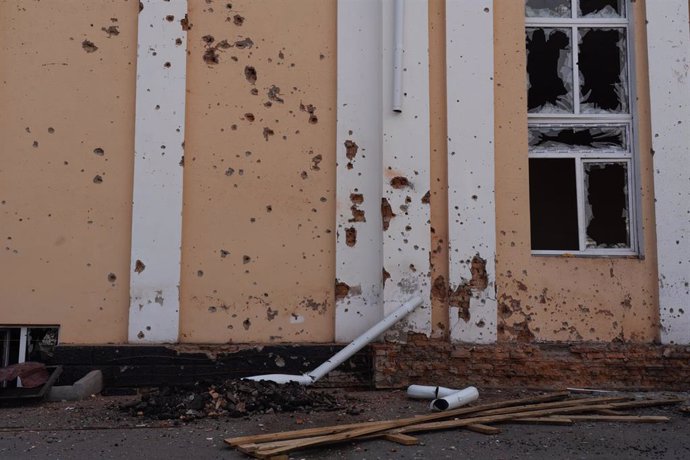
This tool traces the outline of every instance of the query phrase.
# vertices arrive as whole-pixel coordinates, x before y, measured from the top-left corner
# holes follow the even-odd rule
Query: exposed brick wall
[[[422,335],[410,336],[406,344],[373,344],[374,364],[374,383],[376,388],[396,388],[414,384],[430,384],[454,387],[473,385],[481,387],[511,387],[560,389],[567,387],[583,387],[604,389],[687,390],[690,385],[690,346],[667,346],[652,344],[612,343],[543,343],[533,344],[506,342],[488,345],[452,344],[446,341],[429,339]]]

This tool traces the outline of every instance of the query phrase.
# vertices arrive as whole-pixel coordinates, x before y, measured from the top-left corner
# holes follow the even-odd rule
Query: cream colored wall
[[[495,66],[497,236],[497,285],[499,300],[499,340],[534,340],[553,341],[586,340],[602,341],[621,340],[646,342],[658,339],[658,299],[654,225],[649,116],[648,83],[645,77],[637,79],[639,143],[643,196],[641,204],[644,228],[645,259],[542,257],[530,256],[529,202],[527,146],[526,85],[524,23],[524,3],[512,0],[495,0]],[[635,14],[637,75],[647,76],[643,1],[632,2]]]
[[[431,250],[430,254],[432,287],[432,335],[439,337],[448,336],[448,323],[447,284],[449,275],[448,254],[448,158],[446,67],[446,15],[445,0],[429,0],[429,69],[430,91],[430,166],[431,180],[430,199],[431,221]]]
[[[128,274],[131,209],[136,41],[138,1],[102,0],[95,2],[6,0],[0,3],[0,110],[0,233],[3,243],[0,253],[0,324],[40,324],[61,325],[60,340],[64,343],[104,343],[126,341],[129,280]],[[92,42],[97,49],[82,45],[85,40]],[[93,154],[96,148],[104,149],[102,155]]]
[[[190,1],[187,118],[186,124],[180,335],[182,342],[328,342],[334,338],[334,232],[335,218],[336,0],[307,0],[263,2],[243,0],[233,2],[230,10],[224,1]],[[245,75],[246,66],[254,67],[257,77],[254,84]],[[250,38],[254,46],[241,48],[235,43]],[[204,61],[205,52],[208,58],[216,52],[219,62],[215,64]],[[272,100],[268,94],[273,85],[281,90]]]

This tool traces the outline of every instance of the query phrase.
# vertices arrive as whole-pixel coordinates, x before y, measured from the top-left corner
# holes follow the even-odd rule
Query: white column
[[[662,343],[690,344],[690,75],[690,36],[687,0],[647,0],[646,4],[652,135],[655,203],[661,332]]]
[[[430,211],[427,198],[430,187],[430,172],[428,18],[428,5],[426,1],[416,0],[405,0],[403,29],[404,41],[402,89],[403,94],[402,109],[400,113],[393,112],[394,13],[394,0],[383,0],[383,55],[381,60],[383,80],[382,84],[383,106],[383,187],[382,210],[384,222],[388,227],[383,234],[383,267],[390,276],[384,283],[384,313],[389,314],[414,295],[420,295],[425,303],[407,317],[400,327],[395,328],[400,332],[411,331],[431,334],[430,277]],[[404,333],[399,338],[404,340]]]
[[[495,278],[496,235],[494,187],[494,89],[493,2],[489,0],[446,0],[448,154],[449,212],[449,285],[456,293],[450,311],[450,340],[457,342],[490,343],[497,339],[497,308]]]
[[[177,342],[179,330],[179,293],[181,242],[182,183],[183,171],[182,167],[185,113],[186,49],[186,34],[180,22],[187,13],[187,0],[142,0],[143,9],[139,12],[136,105],[134,185],[132,235],[129,328],[129,341],[137,343]]]
[[[382,111],[381,88],[381,31],[382,11],[380,2],[368,0],[338,0],[338,53],[337,110],[337,185],[336,300],[335,339],[339,342],[349,342],[383,318],[382,296],[382,253],[381,184],[382,170],[381,155]]]

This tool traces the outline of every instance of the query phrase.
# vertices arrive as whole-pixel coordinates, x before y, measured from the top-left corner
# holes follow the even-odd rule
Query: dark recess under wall
[[[70,385],[92,370],[99,369],[103,372],[106,387],[117,388],[193,384],[197,382],[214,382],[260,374],[280,373],[285,374],[300,374],[315,368],[343,348],[339,345],[253,346],[239,346],[232,348],[225,346],[201,346],[197,348],[190,346],[178,349],[173,346],[73,346],[66,345],[56,347],[48,365],[61,364],[64,370],[57,385]],[[330,387],[365,387],[372,384],[372,360],[369,347],[366,347],[319,382],[317,386]]]

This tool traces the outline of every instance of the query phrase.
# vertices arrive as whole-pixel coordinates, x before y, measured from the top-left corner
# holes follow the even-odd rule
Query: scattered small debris
[[[337,397],[325,392],[310,390],[297,383],[280,384],[264,381],[228,380],[221,384],[215,385],[198,384],[191,387],[164,387],[142,396],[139,400],[120,406],[122,410],[134,415],[158,420],[175,419],[186,421],[209,417],[242,417],[255,414],[303,411],[331,411],[345,409],[344,403]]]

